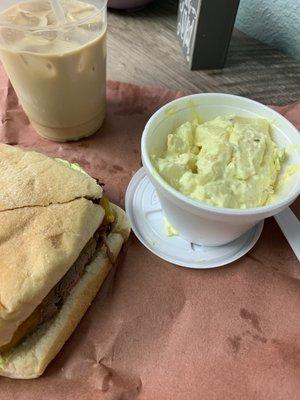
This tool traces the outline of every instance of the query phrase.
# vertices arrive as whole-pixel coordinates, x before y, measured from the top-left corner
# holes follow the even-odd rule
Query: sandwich
[[[124,211],[110,202],[103,194],[102,186],[77,165],[66,161],[49,157],[34,151],[26,151],[8,145],[0,144],[0,375],[12,378],[29,379],[40,376],[50,362],[57,354],[75,329],[96,295],[128,237],[130,232],[129,222]]]

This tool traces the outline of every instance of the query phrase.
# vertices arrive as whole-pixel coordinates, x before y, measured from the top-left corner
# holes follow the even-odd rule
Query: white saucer
[[[264,223],[263,221],[237,239],[230,243],[222,246],[212,247],[202,246],[190,243],[178,236],[174,236],[170,237],[166,235],[164,225],[163,212],[155,190],[153,186],[147,177],[143,167],[132,178],[127,189],[125,200],[126,211],[130,219],[134,233],[141,242],[152,252],[161,258],[173,264],[189,268],[203,269],[219,267],[231,263],[244,255],[255,245],[261,234]]]

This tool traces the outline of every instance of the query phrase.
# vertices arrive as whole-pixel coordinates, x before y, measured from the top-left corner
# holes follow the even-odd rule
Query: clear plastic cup
[[[36,130],[41,136],[54,141],[64,141],[77,140],[95,133],[101,126],[105,115],[106,101],[106,41],[107,19],[107,0],[61,0],[60,4],[63,11],[63,18],[58,20],[50,0],[27,0],[23,1],[3,0],[0,4],[0,58],[22,105],[25,112]]]

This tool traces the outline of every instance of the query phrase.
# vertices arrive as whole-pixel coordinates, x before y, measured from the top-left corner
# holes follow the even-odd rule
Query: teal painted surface
[[[300,0],[241,0],[238,12],[235,26],[240,30],[251,36],[256,38],[296,58],[300,59]]]

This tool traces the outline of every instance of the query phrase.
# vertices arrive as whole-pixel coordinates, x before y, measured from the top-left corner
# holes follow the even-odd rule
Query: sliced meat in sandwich
[[[130,233],[129,223],[123,210],[112,204],[104,197],[102,188],[97,182],[78,166],[62,160],[51,158],[39,153],[0,144],[0,375],[15,378],[34,378],[41,375],[51,360],[55,357],[74,330],[94,298]]]

